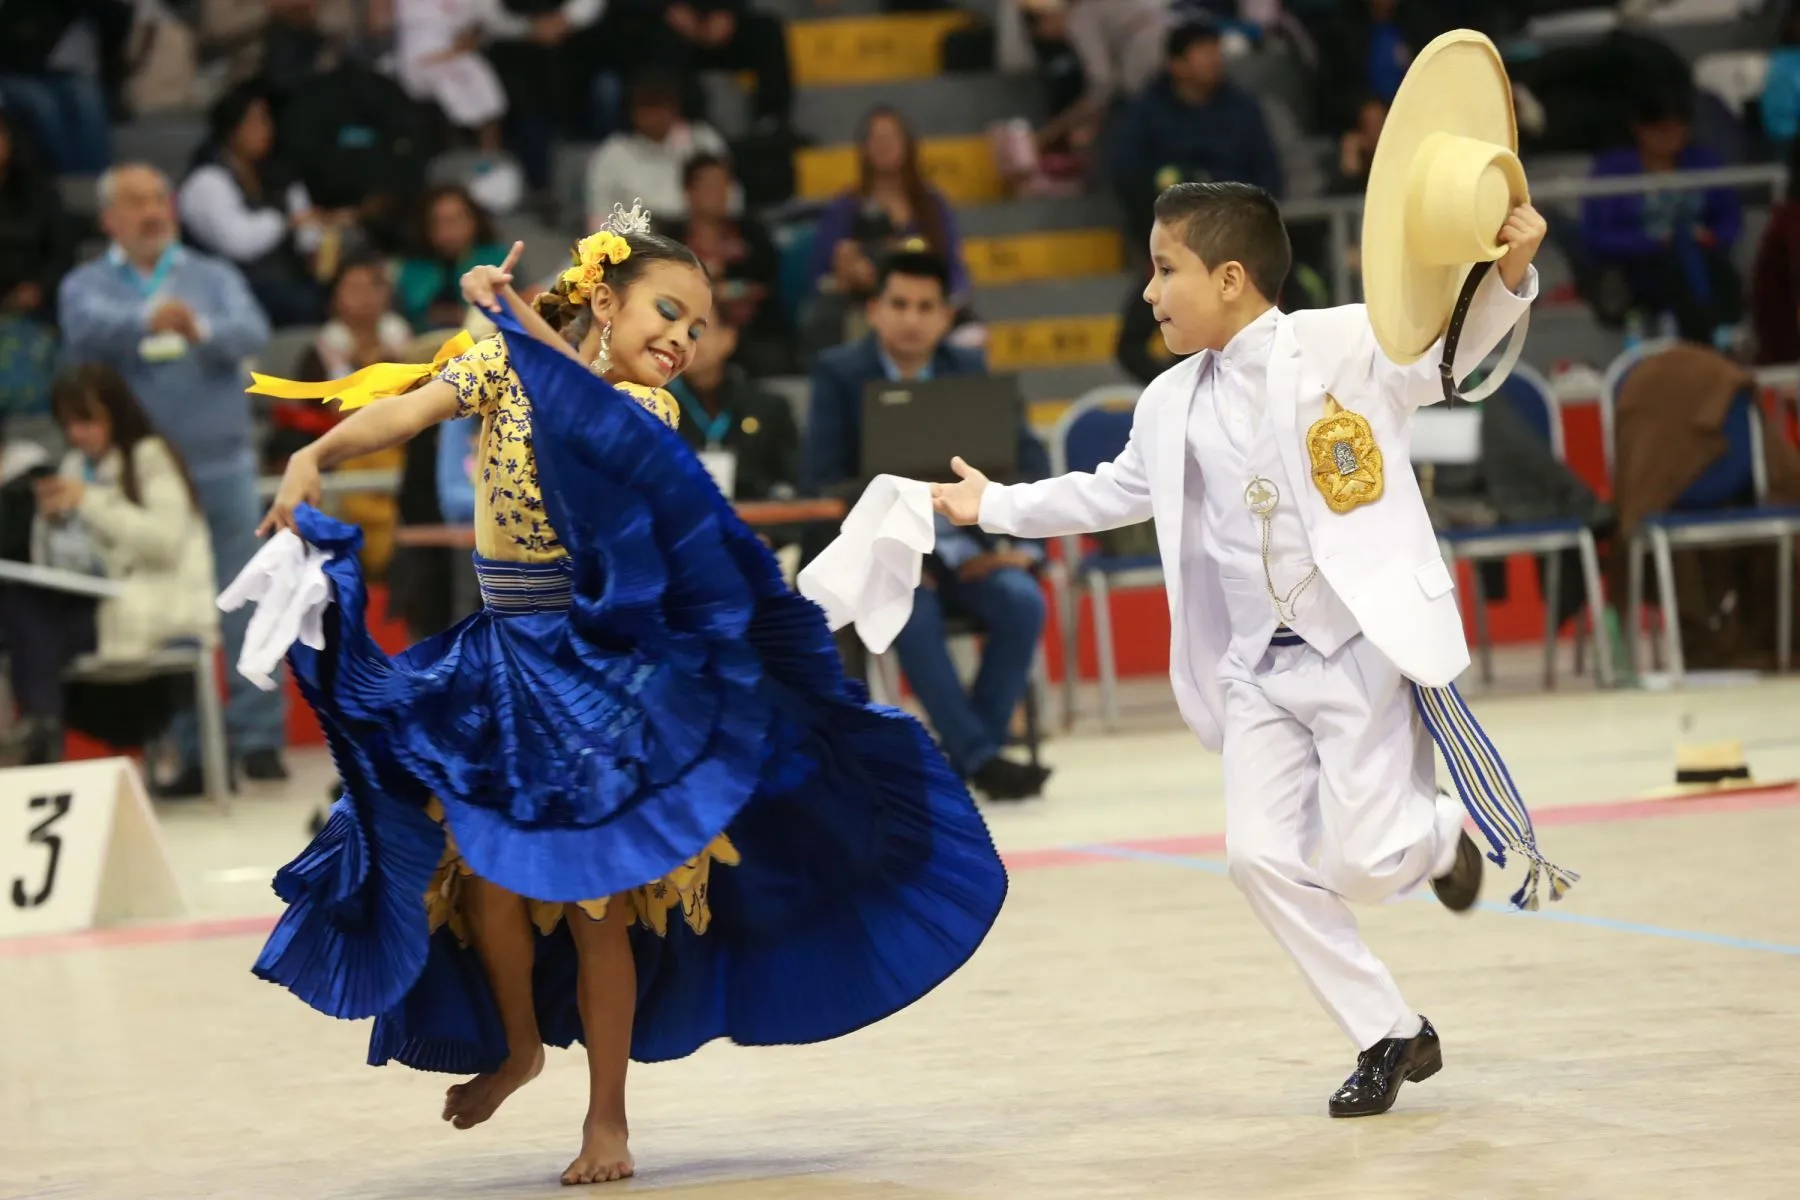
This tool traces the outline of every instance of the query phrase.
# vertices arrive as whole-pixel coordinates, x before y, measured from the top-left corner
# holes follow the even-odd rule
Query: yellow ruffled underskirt
[[[592,921],[605,921],[614,899],[627,906],[630,923],[645,927],[659,936],[667,936],[670,914],[678,909],[691,931],[704,935],[710,923],[709,882],[713,862],[735,867],[741,856],[723,832],[705,848],[662,879],[618,895],[582,901],[575,906]],[[425,894],[429,929],[433,933],[447,924],[463,946],[470,942],[461,900],[466,880],[474,876],[462,857],[444,817],[442,805],[434,797],[427,813],[444,828],[444,854]],[[565,904],[526,898],[531,920],[541,934],[550,934],[565,917]]]

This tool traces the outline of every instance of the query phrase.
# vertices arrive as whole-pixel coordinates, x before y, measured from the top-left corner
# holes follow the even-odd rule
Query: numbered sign
[[[0,770],[0,938],[74,932],[130,920],[169,918],[188,912],[154,814],[132,761],[123,758]]]

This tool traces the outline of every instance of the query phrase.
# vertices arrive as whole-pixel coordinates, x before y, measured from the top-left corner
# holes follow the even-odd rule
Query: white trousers
[[[1357,635],[1328,660],[1307,645],[1270,647],[1259,663],[1249,667],[1230,654],[1220,668],[1225,694],[1223,755],[1228,874],[1294,962],[1322,1005],[1362,1050],[1414,1019],[1389,972],[1364,944],[1348,902],[1377,903],[1410,891],[1453,866],[1463,815],[1462,805],[1436,788],[1432,742],[1417,714],[1409,681],[1365,638]]]

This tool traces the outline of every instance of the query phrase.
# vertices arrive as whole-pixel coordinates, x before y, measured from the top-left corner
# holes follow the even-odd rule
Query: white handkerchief
[[[324,648],[323,613],[331,601],[331,588],[323,572],[330,555],[304,541],[285,529],[269,540],[216,600],[221,611],[232,612],[249,602],[255,604],[237,665],[237,671],[265,692],[278,687],[273,674],[293,644],[299,641],[315,649]]]
[[[930,484],[883,474],[873,479],[843,522],[839,535],[797,576],[797,591],[824,609],[831,630],[854,622],[859,637],[871,653],[884,653],[910,618],[913,594],[921,579],[923,556],[934,550],[935,536]]]

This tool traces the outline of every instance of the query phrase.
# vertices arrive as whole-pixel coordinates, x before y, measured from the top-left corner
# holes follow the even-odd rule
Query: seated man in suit
[[[1043,558],[1040,546],[954,526],[939,517],[935,552],[926,562],[926,576],[915,597],[911,619],[894,646],[948,757],[961,773],[991,799],[1023,799],[1040,794],[1049,772],[1003,757],[1012,715],[1024,696],[1045,617],[1045,601],[1033,571]],[[815,363],[802,478],[809,491],[853,498],[861,488],[860,421],[865,385],[880,379],[925,379],[987,372],[982,354],[944,343],[954,314],[949,303],[949,271],[942,258],[924,250],[902,250],[883,262],[866,312],[871,331],[864,339],[823,352]],[[943,626],[946,614],[977,618],[985,629],[981,666],[972,690],[964,691],[949,653]],[[1020,478],[1034,481],[1048,475],[1047,455],[1020,415]]]

